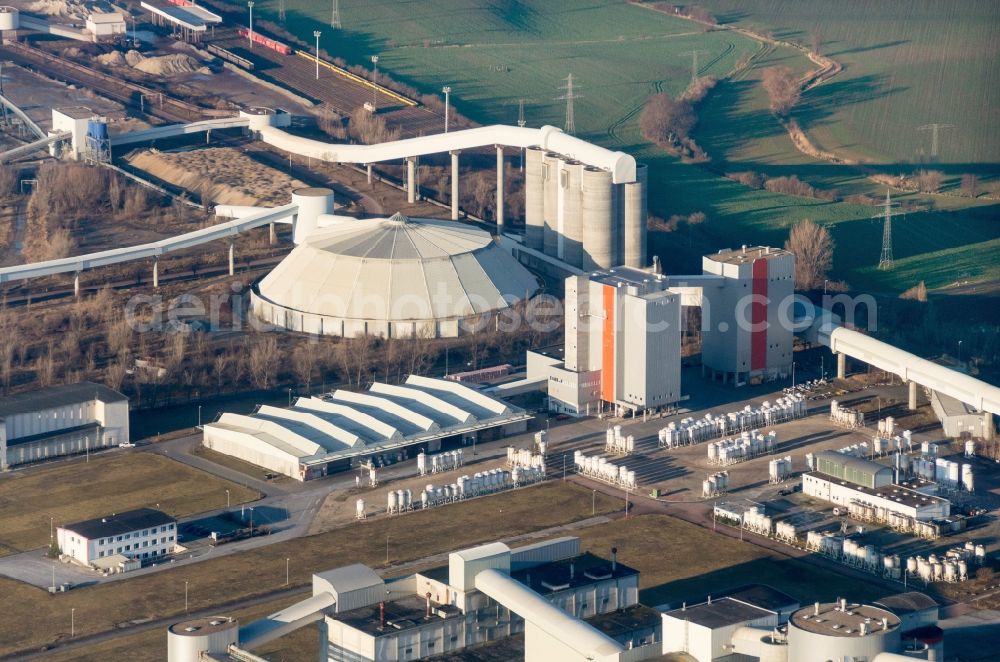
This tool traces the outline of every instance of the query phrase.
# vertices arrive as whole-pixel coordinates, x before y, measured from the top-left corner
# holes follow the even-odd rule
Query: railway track
[[[62,58],[20,42],[7,42],[3,44],[3,52],[12,61],[26,68],[35,70],[47,76],[93,90],[111,99],[121,102],[128,108],[172,122],[187,122],[200,120],[206,117],[230,116],[233,112],[202,108],[191,103],[174,98],[168,94],[134,83],[122,80],[96,70]]]

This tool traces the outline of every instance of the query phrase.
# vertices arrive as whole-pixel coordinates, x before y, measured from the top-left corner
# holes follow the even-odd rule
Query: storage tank
[[[949,461],[947,465],[947,477],[948,483],[954,486],[958,486],[960,483],[960,467],[957,462]]]
[[[868,605],[847,605],[844,609],[837,603],[820,604],[818,611],[813,604],[797,611],[789,618],[787,640],[788,662],[815,662],[819,660],[831,660],[874,659],[879,653],[900,650],[900,619],[887,610]]]
[[[525,152],[525,245],[529,248],[541,251],[543,247],[544,205],[543,159],[545,151],[538,147],[528,147]]]
[[[964,453],[966,457],[975,457],[975,442],[972,440],[966,440],[964,447]]]
[[[962,464],[962,488],[969,492],[974,492],[974,478],[971,464]]]
[[[566,186],[561,189],[563,224],[562,229],[563,261],[578,268],[582,267],[583,261],[583,233],[582,188],[583,164],[572,160],[562,162],[562,169],[566,174]]]
[[[365,514],[365,503],[364,499],[357,499],[356,504],[356,519],[364,519],[366,515]]]
[[[168,629],[168,645],[167,658],[168,662],[201,662],[203,653],[225,656],[230,645],[238,643],[239,623],[235,618],[218,616],[184,621],[171,625]]]
[[[0,31],[14,30],[19,29],[19,10],[13,7],[8,6],[0,7]]]
[[[293,190],[292,195],[292,204],[297,205],[298,209],[293,226],[293,243],[297,245],[303,243],[306,237],[318,227],[318,220],[321,215],[334,213],[334,190],[323,187],[306,187]]]
[[[616,252],[614,234],[614,216],[612,176],[610,172],[591,166],[583,168],[582,176],[583,208],[583,238],[584,242],[583,267],[585,271],[616,266],[615,261]]]
[[[560,168],[561,160],[558,154],[547,152],[543,157],[544,210],[543,243],[544,254],[559,257],[561,253],[560,248],[562,242],[560,232],[561,224],[559,199],[561,190],[561,181]]]
[[[396,512],[398,509],[398,496],[396,491],[390,490],[387,494],[387,511],[390,513]]]
[[[646,192],[647,176],[647,165],[639,164],[636,168],[636,182],[623,184],[624,210],[624,262],[626,266],[641,268],[646,264],[647,223]]]

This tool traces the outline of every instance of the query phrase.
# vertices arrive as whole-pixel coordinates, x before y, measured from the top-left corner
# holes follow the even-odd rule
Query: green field
[[[800,155],[767,108],[767,100],[756,81],[762,67],[780,63],[802,72],[811,66],[797,49],[763,47],[762,43],[729,30],[704,32],[698,24],[620,1],[590,0],[583,2],[433,0],[417,3],[341,1],[343,31],[330,30],[328,6],[300,0],[287,0],[287,27],[297,35],[322,30],[321,47],[353,64],[369,65],[370,54],[380,54],[380,69],[426,93],[439,94],[443,84],[452,86],[452,101],[460,111],[480,123],[515,122],[518,98],[524,98],[528,125],[564,124],[566,103],[558,99],[566,74],[574,74],[576,134],[612,148],[628,151],[650,166],[649,211],[660,217],[704,211],[709,220],[694,232],[654,233],[650,243],[670,273],[699,268],[701,253],[744,243],[782,244],[792,223],[805,218],[837,225],[833,278],[846,280],[853,289],[897,293],[923,279],[932,289],[961,281],[995,279],[999,268],[993,241],[999,236],[996,203],[939,196],[932,201],[935,211],[909,215],[897,225],[895,255],[904,267],[890,273],[877,272],[881,226],[871,221],[872,208],[754,191],[718,176],[723,170],[762,169],[773,175],[798,173],[800,178],[847,193],[876,189],[857,172]],[[755,55],[754,67],[725,82],[706,100],[696,137],[714,159],[711,170],[681,163],[645,141],[638,132],[638,113],[646,96],[657,91],[680,93],[691,79],[691,50],[700,50],[699,74],[726,77],[742,56]],[[862,147],[867,139],[845,130],[841,115],[881,136],[887,120],[876,121],[872,103],[890,104],[904,95],[849,93],[860,85],[852,59],[880,61],[883,49],[849,46],[832,26],[827,40],[831,56],[842,50],[848,70],[835,80],[807,94],[801,120],[823,148]],[[764,23],[748,12],[725,10],[719,2],[721,18],[759,26]],[[809,14],[778,0],[756,0],[755,6],[776,6],[791,18]],[[984,150],[978,158],[990,160],[996,135],[988,132],[971,143]],[[928,119],[912,114],[900,124],[960,120]],[[267,0],[262,14],[274,19],[278,0]],[[797,38],[786,30],[774,29],[776,38]],[[915,146],[921,137],[915,130],[905,129]],[[885,144],[900,143],[901,129]],[[990,167],[976,161],[977,171]],[[932,45],[945,38],[935,34]]]
[[[996,130],[996,109],[999,102],[1000,68],[996,67],[1000,49],[997,33],[1000,5],[990,0],[968,0],[946,3],[930,0],[844,0],[836,3],[819,0],[706,0],[700,3],[710,9],[721,21],[746,27],[770,29],[776,38],[810,44],[810,31],[817,26],[822,37],[821,52],[843,64],[845,70],[830,82],[805,93],[799,116],[810,135],[821,147],[885,163],[919,162],[930,157],[930,133],[917,131],[917,127],[931,123],[954,124],[954,128],[941,131],[939,158],[943,164],[989,164],[995,171],[1000,157],[1000,135]]]
[[[78,461],[17,471],[0,479],[0,555],[22,552],[49,545],[50,525],[57,526],[141,507],[158,508],[175,517],[181,517],[225,506],[227,489],[232,505],[252,501],[261,497],[258,492],[153,453],[132,452],[98,456],[85,463]]]

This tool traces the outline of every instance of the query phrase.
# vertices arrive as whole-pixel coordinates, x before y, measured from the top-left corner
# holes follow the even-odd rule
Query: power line
[[[702,50],[693,50],[678,54],[683,57],[687,56],[691,56],[692,62],[691,82],[694,83],[698,80],[699,68],[698,63],[700,54],[706,54],[706,51]]]
[[[882,246],[878,269],[883,270],[893,270],[894,264],[892,246],[892,235],[891,220],[893,216],[900,215],[902,212],[895,212],[890,208],[897,203],[892,203],[890,197],[890,191],[887,189],[883,212],[872,217],[876,219],[883,218],[883,233]]]
[[[278,9],[278,17],[280,22],[284,23],[286,19],[285,6],[285,0],[279,0]]]
[[[340,9],[339,4],[339,0],[332,0],[331,27],[336,28],[342,28]]]
[[[583,96],[574,93],[573,76],[571,72],[566,79],[566,84],[560,88],[566,91],[563,95],[556,97],[556,100],[566,100],[566,114],[564,128],[565,133],[575,134],[574,100]]]
[[[942,129],[956,128],[954,124],[940,123],[932,123],[917,127],[917,130],[922,132],[929,131],[931,132],[931,151],[930,155],[932,160],[937,159],[939,150],[939,131]]]

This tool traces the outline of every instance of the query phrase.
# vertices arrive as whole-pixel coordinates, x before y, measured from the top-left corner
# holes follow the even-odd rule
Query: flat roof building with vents
[[[94,566],[113,571],[123,571],[138,568],[143,561],[160,557],[173,552],[177,542],[177,523],[176,519],[160,511],[148,508],[143,508],[60,526],[56,530],[56,539],[62,553],[85,566]]]
[[[477,389],[454,381],[410,375],[404,384],[393,385],[376,382],[364,393],[341,389],[318,396],[298,398],[292,407],[261,406],[251,415],[224,413],[214,422],[203,426],[203,443],[206,447],[299,480],[307,480],[350,469],[379,455],[416,454],[418,447],[428,451],[446,450],[524,432],[531,416],[522,409],[486,395]]]
[[[6,397],[0,400],[0,470],[27,463],[116,446],[129,440],[128,397],[103,385],[91,382],[72,384],[52,387]]]

